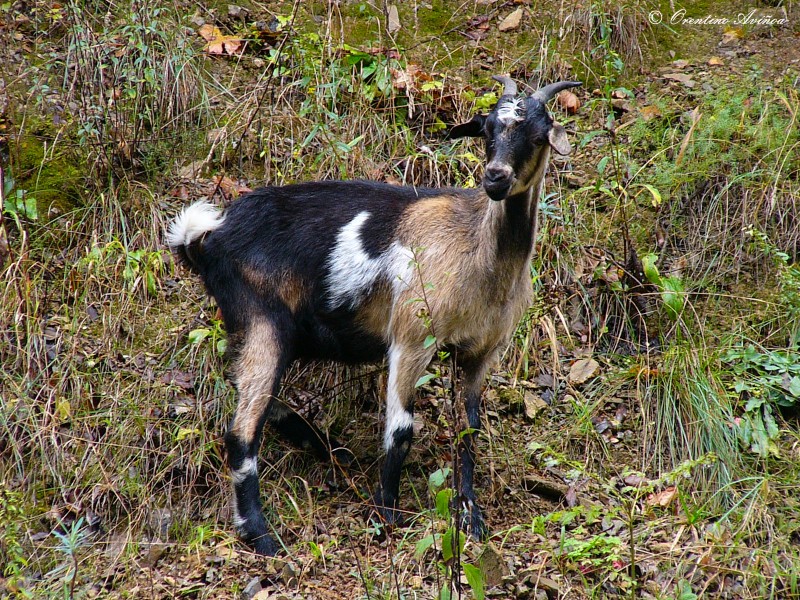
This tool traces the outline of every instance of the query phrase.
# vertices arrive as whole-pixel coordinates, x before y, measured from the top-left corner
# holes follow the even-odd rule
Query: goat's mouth
[[[484,181],[484,189],[491,200],[496,201],[502,201],[507,197],[513,183],[513,178],[506,180],[488,182],[490,181]]]

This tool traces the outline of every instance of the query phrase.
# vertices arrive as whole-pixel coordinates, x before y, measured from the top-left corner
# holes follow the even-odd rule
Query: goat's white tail
[[[184,209],[170,225],[166,237],[166,244],[175,251],[189,247],[192,243],[203,235],[220,227],[224,221],[224,216],[218,208],[206,201],[199,201]]]

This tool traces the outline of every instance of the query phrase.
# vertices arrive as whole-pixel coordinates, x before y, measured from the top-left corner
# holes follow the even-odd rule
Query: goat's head
[[[509,196],[527,191],[542,175],[551,147],[559,154],[568,154],[571,150],[564,127],[553,121],[546,108],[546,103],[562,90],[581,85],[581,82],[558,82],[545,86],[528,97],[518,97],[516,83],[507,77],[496,76],[492,78],[504,85],[504,91],[494,108],[488,115],[477,115],[467,123],[456,126],[448,133],[449,138],[466,137],[484,137],[486,142],[487,161],[483,184],[487,194],[493,200],[499,201]]]

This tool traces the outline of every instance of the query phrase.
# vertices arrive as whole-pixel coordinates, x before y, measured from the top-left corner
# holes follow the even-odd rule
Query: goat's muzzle
[[[512,169],[507,166],[494,166],[490,164],[484,173],[483,186],[489,198],[495,201],[500,201],[505,199],[514,182],[514,174]]]

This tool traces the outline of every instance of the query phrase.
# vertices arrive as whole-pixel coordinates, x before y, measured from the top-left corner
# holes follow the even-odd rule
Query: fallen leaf
[[[461,33],[466,37],[477,42],[487,36],[490,27],[489,22],[489,17],[484,15],[474,17],[467,22],[466,26],[468,30]]]
[[[397,6],[393,4],[388,6],[387,15],[387,30],[389,34],[393,34],[401,29],[401,25],[398,12]]]
[[[572,92],[565,90],[560,93],[557,97],[558,104],[569,114],[576,114],[581,104],[579,98]]]
[[[657,106],[651,105],[640,108],[640,114],[645,121],[649,121],[657,117],[660,117],[662,114],[660,110]]]
[[[518,8],[512,12],[501,21],[498,27],[499,31],[504,32],[513,30],[518,28],[521,22],[523,12],[523,8]]]
[[[737,28],[729,27],[724,31],[723,36],[721,41],[721,45],[725,46],[736,45],[744,36],[744,30],[741,28]]]
[[[215,185],[218,185],[225,195],[230,196],[235,198],[242,194],[251,192],[252,189],[226,176],[221,177],[218,175],[211,178]]]
[[[638,474],[633,474],[626,476],[623,480],[626,485],[633,487],[639,487],[648,483],[650,483],[648,479],[642,475]]]
[[[677,487],[671,486],[660,492],[648,495],[646,502],[650,506],[655,506],[666,507],[670,505],[677,493]]]
[[[530,419],[534,419],[538,413],[547,408],[548,404],[538,395],[528,391],[524,391],[524,408],[526,416]]]
[[[675,68],[679,69],[683,69],[689,65],[689,61],[688,60],[680,59],[681,60],[676,60],[672,62],[672,64]]]
[[[570,370],[568,377],[569,382],[575,384],[582,384],[594,376],[599,368],[599,363],[593,359],[589,358],[590,359],[580,359],[573,364]]]
[[[696,83],[689,75],[680,73],[670,73],[663,75],[663,78],[669,80],[679,82],[687,87],[692,88],[696,87]]]
[[[724,65],[724,61],[720,57],[714,56],[709,59],[707,64],[711,66],[720,66]]]
[[[227,54],[232,55],[237,54],[243,46],[243,41],[240,37],[224,35],[216,26],[210,24],[206,24],[199,28],[198,32],[207,42],[205,50],[208,54],[217,55]]]

